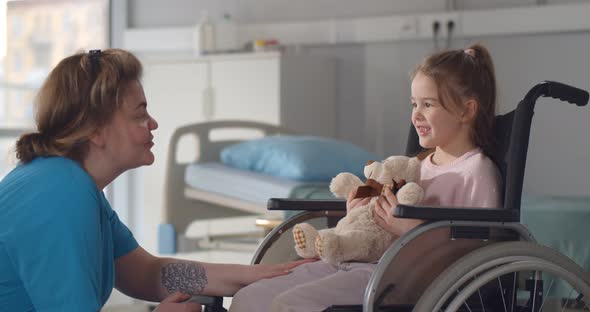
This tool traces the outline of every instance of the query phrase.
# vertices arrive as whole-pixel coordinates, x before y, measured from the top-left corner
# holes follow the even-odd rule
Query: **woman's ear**
[[[479,104],[477,100],[475,99],[469,99],[464,102],[464,109],[462,113],[461,114],[461,120],[466,123],[472,122],[475,118],[477,114]]]
[[[102,129],[98,129],[90,136],[89,140],[91,144],[96,146],[100,148],[104,147],[106,145],[106,141],[105,128],[100,128]]]

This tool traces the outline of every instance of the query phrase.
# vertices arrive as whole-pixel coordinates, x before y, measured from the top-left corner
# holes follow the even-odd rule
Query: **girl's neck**
[[[439,146],[436,147],[431,159],[433,164],[440,166],[449,164],[462,156],[466,153],[472,151],[477,147],[474,144],[470,143],[469,144],[465,144],[458,146],[447,146],[443,147]]]

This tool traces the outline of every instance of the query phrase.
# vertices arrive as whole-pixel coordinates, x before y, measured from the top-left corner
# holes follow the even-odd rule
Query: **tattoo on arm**
[[[208,282],[205,268],[200,264],[193,262],[174,262],[165,265],[161,269],[161,282],[165,290],[170,294],[177,291],[188,294],[198,294],[202,292]]]

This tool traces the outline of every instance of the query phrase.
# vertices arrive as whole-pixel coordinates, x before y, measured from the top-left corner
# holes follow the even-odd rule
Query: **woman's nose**
[[[150,119],[148,123],[148,127],[150,130],[154,130],[158,128],[158,124],[156,120],[155,119],[150,117]]]

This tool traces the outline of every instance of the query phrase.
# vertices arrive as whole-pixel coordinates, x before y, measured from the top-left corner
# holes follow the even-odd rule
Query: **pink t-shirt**
[[[431,206],[448,206],[494,208],[498,208],[502,207],[501,189],[501,176],[499,171],[495,164],[487,157],[483,153],[480,148],[478,148],[466,153],[452,162],[443,166],[435,165],[432,161],[433,153],[429,155],[422,161],[421,170],[421,185],[425,191],[424,199],[421,204]]]

